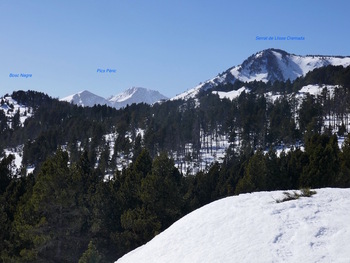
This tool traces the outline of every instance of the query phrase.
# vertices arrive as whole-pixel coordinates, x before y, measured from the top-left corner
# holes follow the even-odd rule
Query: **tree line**
[[[143,244],[168,227],[174,222],[191,211],[220,198],[245,192],[326,187],[350,187],[350,140],[347,134],[350,96],[348,91],[349,69],[330,66],[324,69],[314,71],[294,81],[268,83],[254,82],[249,84],[250,92],[244,92],[235,100],[221,99],[209,90],[201,93],[198,98],[185,101],[169,101],[151,106],[144,104],[134,104],[119,110],[99,105],[89,108],[85,108],[59,101],[41,93],[18,91],[11,95],[17,102],[33,109],[33,116],[25,121],[24,125],[7,126],[9,122],[18,123],[18,116],[9,118],[0,110],[0,150],[23,144],[23,170],[16,171],[13,162],[15,156],[2,154],[0,165],[0,249],[2,262],[89,262],[92,258],[97,262],[112,262],[131,250]],[[192,157],[197,160],[203,143],[202,137],[210,139],[204,143],[215,149],[217,135],[228,134],[230,145],[221,163],[214,163],[207,169],[193,175],[180,173],[171,157],[174,152],[185,158],[185,147],[189,142],[193,146]],[[315,83],[320,77],[322,84],[339,85],[332,94],[327,88],[318,96],[306,95],[301,99],[296,92],[303,86]],[[220,85],[216,90],[227,91],[249,85],[238,81],[233,84]],[[113,154],[105,138],[105,134],[115,134]],[[121,170],[117,168],[119,158],[129,159],[130,163]],[[291,150],[277,153],[275,148],[280,145],[290,146]],[[271,101],[265,96],[266,91],[278,95],[278,99]],[[30,164],[36,167],[33,173],[27,174],[24,168]],[[342,148],[338,147],[338,135],[346,137]],[[112,174],[111,180],[105,180],[106,173]],[[297,145],[302,145],[306,148],[302,151]],[[137,130],[144,131],[141,137]]]
[[[70,163],[68,153],[60,149],[42,164],[36,176],[32,174],[25,177],[17,177],[11,170],[12,155],[3,158],[0,164],[0,178],[1,184],[0,201],[0,224],[2,228],[0,242],[1,258],[3,262],[86,262],[93,257],[99,262],[112,262],[131,250],[145,243],[164,230],[177,220],[192,211],[219,198],[247,192],[293,189],[304,187],[318,188],[323,187],[350,187],[350,136],[345,141],[343,147],[339,149],[336,135],[314,134],[307,140],[304,152],[297,148],[278,154],[274,151],[264,152],[260,150],[254,152],[237,154],[229,148],[223,164],[215,163],[206,171],[202,171],[193,176],[184,176],[175,168],[173,160],[163,153],[153,158],[144,147],[130,166],[120,172],[116,172],[111,180],[104,180],[104,174],[89,160],[89,154],[85,151],[76,163]]]
[[[220,85],[214,90],[227,91],[238,89],[244,86],[250,88],[234,100],[222,99],[210,90],[201,92],[197,98],[184,101],[180,100],[163,102],[152,106],[144,104],[134,104],[119,110],[106,106],[82,107],[59,101],[39,92],[29,91],[17,91],[11,95],[18,103],[31,108],[33,116],[26,119],[24,125],[19,125],[19,116],[8,117],[0,110],[0,149],[24,145],[23,166],[39,167],[44,160],[55,152],[60,145],[68,148],[70,161],[77,161],[82,151],[89,150],[90,158],[101,162],[101,169],[114,174],[116,165],[123,158],[127,159],[126,163],[132,162],[134,150],[140,148],[140,140],[153,158],[162,151],[175,155],[176,160],[184,162],[188,159],[201,162],[200,152],[204,144],[214,153],[218,137],[224,135],[230,138],[230,142],[244,151],[262,149],[266,150],[279,145],[292,145],[303,143],[308,134],[317,133],[337,134],[343,136],[349,130],[350,95],[348,91],[349,69],[341,66],[330,66],[313,71],[294,81],[268,83],[258,82],[244,83],[237,81],[233,84]],[[324,83],[328,85],[340,85],[333,89],[324,88],[320,95],[316,96],[305,94],[302,98],[297,91],[302,87],[312,83]],[[108,143],[105,139],[105,134],[114,134],[114,156],[108,156]],[[268,92],[279,97],[272,101],[264,94]],[[192,147],[191,156],[187,156],[186,148],[189,143]],[[143,138],[137,138],[138,130],[143,130]],[[203,138],[210,139],[205,142]]]

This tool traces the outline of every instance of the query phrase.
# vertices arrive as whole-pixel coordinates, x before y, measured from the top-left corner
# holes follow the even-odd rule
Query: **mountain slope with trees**
[[[232,195],[250,192],[295,189],[303,187],[350,187],[349,87],[350,79],[350,69],[332,65],[312,71],[293,81],[258,82],[254,81],[248,83],[237,81],[200,92],[196,98],[163,102],[154,105],[134,104],[119,110],[105,106],[82,107],[54,99],[44,94],[32,91],[18,91],[1,99],[0,116],[0,205],[0,249],[2,262],[75,262],[93,257],[100,262],[111,262],[153,238],[177,220],[192,211],[215,200]],[[221,98],[215,92],[228,92],[244,88],[245,92],[232,99]],[[318,92],[304,92],[307,85]],[[15,166],[18,157],[22,158],[21,166]],[[339,148],[338,138],[344,139],[343,145]],[[23,151],[11,153],[12,147]],[[278,151],[283,147],[288,150]]]

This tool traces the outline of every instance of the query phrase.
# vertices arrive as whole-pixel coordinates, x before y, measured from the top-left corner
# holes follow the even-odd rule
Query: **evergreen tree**
[[[155,214],[159,221],[161,229],[165,229],[173,222],[181,216],[183,204],[181,189],[182,190],[181,176],[178,170],[174,166],[173,160],[168,158],[167,154],[163,153],[154,159],[152,166],[152,172],[142,180],[141,191],[141,199],[144,207],[152,213]]]
[[[34,182],[34,175],[30,175],[17,179],[12,179],[11,182],[6,189],[6,191],[0,198],[0,224],[1,228],[0,235],[0,259],[4,262],[19,262],[16,257],[19,253],[19,247],[24,246],[20,241],[19,235],[23,233],[16,233],[14,226],[14,222],[16,214],[17,208],[23,204],[31,195]]]
[[[196,209],[211,202],[212,201],[216,200],[219,195],[219,190],[217,186],[220,171],[220,167],[218,163],[215,163],[209,170],[208,172],[201,171],[196,174],[193,178],[188,178],[189,183],[187,191],[186,196],[187,201],[192,210]]]
[[[338,187],[350,187],[350,135],[348,135],[345,140],[340,155],[341,164],[340,165],[340,171],[335,181],[335,186]]]
[[[305,149],[309,159],[309,163],[304,168],[300,178],[300,183],[302,187],[311,187],[316,188],[325,187],[329,187],[334,185],[339,172],[340,163],[339,156],[339,151],[336,134],[330,137],[326,135],[322,135],[314,134],[306,143],[306,149]]]
[[[4,193],[8,185],[10,184],[12,176],[11,171],[11,165],[14,159],[15,159],[13,155],[9,155],[9,156],[1,158],[3,159],[0,162],[0,196]]]
[[[268,190],[268,169],[266,161],[266,157],[264,156],[263,152],[259,150],[253,155],[249,161],[243,177],[238,183],[236,189],[236,194],[251,192]]]
[[[75,262],[78,260],[77,256],[81,255],[83,247],[87,245],[83,232],[84,224],[85,220],[83,211],[84,209],[77,200],[77,191],[82,190],[76,187],[72,175],[68,166],[68,153],[59,150],[54,157],[48,159],[43,165],[39,173],[33,189],[33,193],[31,197],[23,206],[19,207],[15,220],[15,228],[21,238],[22,248],[20,252],[20,261],[53,262]]]
[[[316,133],[320,133],[322,124],[322,107],[318,102],[312,95],[308,94],[307,94],[300,107],[299,114],[299,124],[301,132],[304,133],[311,134]]]
[[[83,254],[79,260],[78,263],[97,263],[101,262],[102,257],[101,256],[96,248],[92,242],[91,240],[88,246],[88,247],[88,248]]]

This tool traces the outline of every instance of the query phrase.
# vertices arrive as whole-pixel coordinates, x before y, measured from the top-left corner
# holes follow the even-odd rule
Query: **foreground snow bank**
[[[282,191],[252,193],[223,199],[212,203],[197,210],[182,218],[145,245],[129,253],[117,261],[119,263],[134,262],[177,262],[266,262],[350,262],[350,189],[318,189],[317,194],[311,197],[276,204],[275,199],[283,199]]]

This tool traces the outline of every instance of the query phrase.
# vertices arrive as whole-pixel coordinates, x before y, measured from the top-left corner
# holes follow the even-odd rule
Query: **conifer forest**
[[[214,88],[201,91],[196,98],[163,101],[153,105],[133,104],[120,109],[99,105],[92,107],[83,107],[60,101],[45,94],[33,91],[17,91],[0,98],[0,184],[0,258],[2,262],[113,262],[128,252],[144,244],[189,212],[220,198],[248,192],[330,187],[350,187],[350,67],[326,66],[312,71],[294,81],[255,82],[245,83],[237,80],[232,84],[219,85]],[[219,98],[218,92],[237,91],[243,87],[247,88],[234,99]],[[317,95],[299,92],[306,85],[319,85],[322,91]],[[14,164],[16,155],[20,155],[22,159],[20,166]],[[24,110],[14,107],[12,101],[16,101]]]

